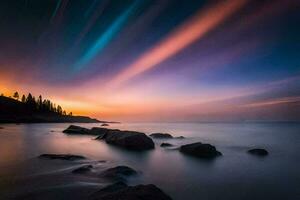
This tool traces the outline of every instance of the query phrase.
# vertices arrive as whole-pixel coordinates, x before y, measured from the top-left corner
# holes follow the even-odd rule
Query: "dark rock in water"
[[[127,184],[121,181],[119,181],[115,183],[107,186],[101,189],[93,194],[91,195],[96,199],[97,199],[101,196],[105,196],[105,195],[119,191],[128,187]]]
[[[267,156],[269,154],[267,150],[263,149],[262,149],[256,148],[258,149],[254,149],[248,150],[248,153],[259,156]]]
[[[180,152],[197,157],[201,158],[205,158],[209,159],[210,158],[214,158],[218,156],[223,155],[218,151],[217,151],[215,147],[209,144],[203,144],[199,142],[198,142],[196,143],[195,143],[184,145],[180,147]]]
[[[146,135],[144,133],[132,131],[123,131],[116,129],[109,129],[105,128],[95,127],[90,130],[79,126],[72,125],[62,132],[70,134],[91,135],[95,135],[99,136],[95,139],[101,140],[99,139],[103,139],[107,142],[105,143],[111,144],[132,150],[149,150],[154,148],[154,143],[151,138],[150,138]]]
[[[105,123],[104,123],[100,126],[109,126],[109,124]]]
[[[111,179],[122,179],[127,176],[137,175],[136,174],[138,173],[135,170],[129,167],[125,166],[119,166],[111,168],[110,168],[101,173],[100,176],[103,177]]]
[[[169,147],[174,146],[172,144],[168,143],[163,143],[159,146],[164,147]]]
[[[83,156],[78,155],[66,154],[43,154],[39,156],[39,158],[46,159],[51,159],[51,160],[55,159],[64,160],[69,160],[71,161],[85,159],[85,157]]]
[[[130,131],[122,131],[115,129],[106,129],[102,128],[104,133],[97,138],[95,139],[103,139],[107,142],[106,143],[122,147],[131,150],[149,150],[154,148],[154,143],[151,138],[150,138],[145,134],[140,132]]]
[[[0,129],[5,129],[2,127],[0,127]]]
[[[167,133],[153,133],[148,136],[159,139],[169,139],[173,138],[173,136]]]
[[[118,182],[118,183],[113,184],[102,189],[98,191],[91,195],[89,199],[94,200],[171,200],[171,198],[160,189],[154,185],[153,184],[145,185],[128,186],[122,182]]]
[[[175,137],[175,139],[185,139],[185,137],[183,136],[178,136],[180,137]]]
[[[90,134],[92,135],[96,135],[99,136],[95,139],[103,139],[104,135],[111,133],[109,132],[117,131],[121,131],[117,129],[111,129],[98,127],[94,127],[90,130]]]
[[[74,134],[85,134],[83,135],[87,134],[90,134],[90,130],[89,129],[74,125],[70,125],[68,128],[63,131],[63,133]]]
[[[70,134],[91,135],[95,135],[99,136],[95,139],[101,140],[99,139],[103,139],[107,142],[105,143],[116,145],[127,149],[134,150],[146,150],[153,149],[154,147],[154,143],[151,138],[150,138],[145,134],[140,132],[130,131],[123,131],[116,129],[109,129],[105,128],[95,127],[90,130],[79,126],[72,125],[62,132]]]
[[[78,168],[73,170],[72,173],[79,174],[83,174],[89,172],[90,172],[93,167],[92,165],[85,165],[83,166],[82,166]]]

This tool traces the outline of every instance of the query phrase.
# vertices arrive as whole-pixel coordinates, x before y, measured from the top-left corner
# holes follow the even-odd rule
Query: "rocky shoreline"
[[[128,179],[134,177],[139,177],[142,173],[142,172],[125,165],[118,165],[107,167],[105,165],[106,161],[91,161],[86,157],[81,155],[65,154],[55,154],[48,153],[39,155],[37,159],[44,160],[49,160],[49,162],[55,162],[53,160],[59,160],[72,163],[84,163],[79,166],[68,171],[75,176],[99,178],[99,180],[106,180],[108,184],[100,188],[96,191],[90,194],[86,199],[93,200],[154,200],[169,200],[173,199],[160,188],[152,184],[142,184],[128,185]],[[137,151],[150,151],[156,148],[157,142],[163,141],[159,144],[160,148],[173,149],[185,156],[191,156],[197,159],[207,160],[210,159],[216,159],[217,157],[224,156],[216,147],[210,144],[206,144],[201,142],[197,142],[185,144],[185,137],[175,137],[168,133],[153,133],[148,135],[141,132],[106,128],[100,127],[94,127],[90,129],[73,125],[71,125],[62,132],[68,135],[80,135],[93,136],[95,140],[104,141],[105,143],[119,147],[123,149]],[[262,157],[266,156],[269,154],[265,149],[257,148],[247,150],[247,154]],[[176,139],[181,139],[182,145],[167,143]],[[99,169],[99,162],[101,166]]]
[[[97,177],[108,181],[108,185],[89,195],[87,199],[92,200],[152,200],[169,200],[173,199],[162,190],[156,186],[152,184],[142,185],[142,184],[131,186],[127,185],[127,178],[134,176],[139,176],[141,173],[132,168],[127,166],[117,166],[108,168],[104,170],[100,171],[97,166],[100,162],[94,161],[88,163],[72,170],[71,173],[78,176],[90,176]],[[37,157],[40,159],[53,160],[60,160],[68,162],[75,162],[79,160],[85,160],[89,159],[81,155],[67,154],[43,154]],[[15,198],[17,199],[21,199],[24,197],[22,196]]]
[[[161,139],[159,140],[168,139],[185,139],[183,136],[175,137],[168,133],[154,133],[147,135],[141,132],[124,130],[104,128],[102,127],[94,127],[90,129],[85,128],[79,126],[71,125],[63,131],[63,133],[73,135],[87,135],[98,136],[94,139],[104,141],[108,144],[114,145],[125,149],[138,151],[142,151],[154,149],[155,145],[152,139]],[[224,155],[216,149],[216,147],[210,144],[206,144],[201,142],[194,142],[196,143],[185,144],[177,147],[181,153],[199,158],[206,159],[212,159]],[[264,149],[258,148],[248,149],[247,153],[257,156],[268,156],[268,151]],[[160,146],[164,148],[173,147],[173,144],[163,142]]]

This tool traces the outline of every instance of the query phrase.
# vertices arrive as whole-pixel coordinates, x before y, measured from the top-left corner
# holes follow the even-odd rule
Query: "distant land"
[[[49,100],[43,100],[41,96],[36,100],[30,93],[27,97],[23,96],[19,101],[19,96],[16,92],[13,98],[12,97],[8,97],[1,95],[0,98],[0,123],[117,123],[115,122],[102,121],[85,116],[73,116],[72,111],[68,114],[63,110],[61,106],[57,105],[57,106]]]

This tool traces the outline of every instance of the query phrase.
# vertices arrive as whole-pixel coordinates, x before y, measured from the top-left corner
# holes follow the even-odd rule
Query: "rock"
[[[107,186],[101,189],[93,194],[91,195],[97,199],[97,197],[103,196],[108,194],[116,192],[126,188],[127,186],[128,188],[127,184],[121,181],[119,181],[115,183]]]
[[[82,135],[90,134],[90,130],[86,128],[80,127],[81,126],[70,125],[68,128],[63,131],[63,133],[74,134],[84,134]]]
[[[153,184],[145,185],[128,186],[124,183],[120,182],[113,184],[102,189],[98,191],[91,195],[89,199],[94,200],[171,200],[171,198],[160,189],[154,185]]]
[[[180,152],[200,158],[205,158],[209,159],[210,158],[214,158],[218,156],[223,155],[218,151],[217,151],[215,147],[209,144],[203,144],[200,142],[196,142],[198,143],[195,143],[184,145],[180,147]]]
[[[174,146],[172,144],[168,143],[163,143],[159,146],[164,147],[169,147]]]
[[[153,133],[149,135],[150,137],[160,139],[169,139],[173,138],[173,136],[167,133]]]
[[[143,133],[132,131],[122,131],[115,129],[106,129],[105,133],[104,133],[97,138],[95,139],[103,139],[107,142],[106,143],[114,145],[125,148],[131,150],[149,150],[154,148],[154,143],[151,138],[150,138]]]
[[[66,154],[43,154],[38,157],[44,159],[49,159],[54,160],[52,159],[67,160],[71,161],[85,159],[85,157],[83,156],[78,155]]]
[[[104,123],[100,126],[109,126],[109,124],[105,123]]]
[[[0,129],[5,129],[2,127],[0,127]]]
[[[262,156],[267,156],[269,154],[267,150],[258,148],[254,149],[247,150],[249,151],[247,152],[253,155]]]
[[[96,127],[92,128],[91,130],[77,126],[72,125],[62,132],[72,134],[95,135],[99,136],[95,139],[101,140],[99,139],[103,139],[107,142],[105,143],[116,145],[127,149],[134,150],[146,150],[153,149],[154,147],[154,143],[151,138],[150,138],[146,135],[144,133],[132,131],[123,131],[116,129],[111,129]]]
[[[72,173],[79,174],[83,174],[89,172],[90,172],[93,167],[92,165],[85,165],[83,166],[82,166],[78,168],[73,170]]]
[[[110,133],[110,132],[117,131],[121,131],[117,129],[111,129],[98,127],[94,127],[90,130],[90,134],[92,135],[96,135],[99,136],[95,139],[103,139],[103,136]]]
[[[135,175],[138,173],[133,169],[129,167],[125,166],[118,166],[116,167],[110,168],[101,173],[100,176],[105,178],[114,179],[123,179],[125,177]]]
[[[175,139],[185,139],[185,137],[183,136],[178,136],[180,137],[175,137]]]

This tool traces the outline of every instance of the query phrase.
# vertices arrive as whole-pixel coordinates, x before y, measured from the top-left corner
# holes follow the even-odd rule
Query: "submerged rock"
[[[179,137],[175,137],[175,139],[185,139],[185,137],[183,136],[177,136]]]
[[[160,189],[154,185],[153,184],[145,185],[128,186],[124,183],[120,182],[113,184],[106,187],[98,191],[91,195],[89,199],[94,200],[171,200],[171,198]]]
[[[148,136],[159,139],[169,139],[173,138],[173,136],[167,133],[153,133]]]
[[[51,160],[55,159],[64,160],[69,160],[71,161],[85,159],[85,157],[83,156],[78,155],[66,154],[43,154],[39,156],[39,158],[46,159],[51,159]]]
[[[215,147],[209,144],[203,144],[200,142],[196,142],[198,143],[195,143],[184,145],[180,147],[180,152],[197,157],[201,158],[205,158],[209,159],[210,158],[214,158],[218,156],[223,155],[218,151],[217,151]]]
[[[164,147],[169,147],[174,146],[172,144],[168,143],[163,143],[159,146]]]
[[[78,168],[73,170],[72,173],[79,174],[83,174],[89,172],[90,172],[93,167],[92,165],[85,165],[83,166],[82,166]]]
[[[74,134],[85,134],[83,135],[87,134],[90,134],[90,130],[89,129],[74,125],[70,125],[68,128],[63,131],[63,133]]]
[[[138,173],[133,169],[129,167],[125,166],[118,166],[116,167],[110,168],[101,173],[100,176],[105,178],[114,179],[123,179],[125,177],[135,175]]]
[[[247,152],[253,155],[262,156],[267,156],[269,154],[267,150],[258,148],[254,149],[247,150],[249,151]]]
[[[109,126],[109,124],[105,123],[104,123],[100,126]]]
[[[95,139],[103,139],[107,142],[105,143],[111,144],[132,150],[149,150],[154,148],[154,143],[151,138],[150,138],[145,134],[140,132],[130,131],[122,131],[115,129],[105,129],[105,133],[104,133],[97,138]]]

